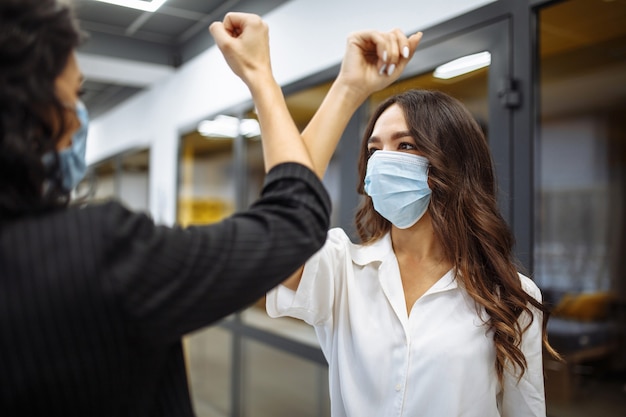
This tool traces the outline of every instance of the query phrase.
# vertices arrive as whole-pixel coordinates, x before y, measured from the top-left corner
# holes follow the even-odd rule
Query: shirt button
[[[401,384],[397,384],[395,387],[396,392],[397,391],[400,391],[402,387],[401,388]]]

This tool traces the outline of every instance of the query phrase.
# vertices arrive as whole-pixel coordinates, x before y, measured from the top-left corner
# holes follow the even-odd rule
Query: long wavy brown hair
[[[558,357],[547,341],[546,326],[548,315],[547,308],[523,289],[518,274],[519,267],[513,253],[514,239],[512,233],[498,210],[496,198],[496,183],[490,151],[484,134],[472,115],[459,101],[442,92],[421,90],[409,90],[389,98],[376,109],[365,131],[359,157],[359,180],[358,193],[364,196],[356,214],[356,226],[358,235],[365,244],[378,240],[390,230],[391,224],[374,210],[371,198],[365,193],[363,184],[368,160],[367,142],[380,115],[395,103],[402,109],[411,135],[416,139],[417,149],[430,161],[429,182],[432,193],[429,209],[435,234],[442,246],[446,257],[456,270],[456,277],[476,303],[488,313],[487,326],[492,331],[496,352],[496,373],[501,382],[506,363],[510,363],[519,371],[518,378],[522,377],[528,365],[520,347],[523,334],[533,320],[531,306],[543,312],[543,343],[547,351]],[[530,321],[518,320],[523,313],[530,317]]]

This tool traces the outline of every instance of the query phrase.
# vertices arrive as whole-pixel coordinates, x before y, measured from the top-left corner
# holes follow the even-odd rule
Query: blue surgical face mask
[[[75,109],[77,117],[80,123],[80,127],[73,135],[71,145],[59,152],[60,167],[62,176],[62,186],[66,191],[70,191],[76,187],[84,177],[86,173],[87,167],[85,158],[86,154],[86,142],[88,130],[89,119],[87,109],[81,101],[78,101]]]
[[[372,199],[375,210],[397,228],[404,229],[411,227],[421,218],[426,211],[430,201],[431,191],[428,185],[428,173],[429,163],[427,159],[417,155],[395,151],[384,151],[380,150],[374,152],[368,161],[365,179],[365,191]]]

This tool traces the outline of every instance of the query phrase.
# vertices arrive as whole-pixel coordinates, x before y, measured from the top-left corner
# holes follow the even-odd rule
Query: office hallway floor
[[[188,337],[185,344],[188,360],[188,370],[194,407],[198,417],[278,417],[329,417],[329,409],[327,371],[325,367],[261,343],[244,339],[241,349],[242,361],[237,366],[241,366],[242,381],[239,387],[241,397],[238,413],[232,413],[231,391],[233,387],[232,372],[233,339],[230,330],[215,326]],[[559,403],[548,400],[546,417],[626,417],[626,374],[597,378],[586,378],[577,388],[575,396],[569,401]],[[292,321],[272,320],[268,322],[260,315],[253,313],[254,324],[261,327],[270,326],[284,326],[284,333],[308,343],[316,343],[310,328],[297,325]]]

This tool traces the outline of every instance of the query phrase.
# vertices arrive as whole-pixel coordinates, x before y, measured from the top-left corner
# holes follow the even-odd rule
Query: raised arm
[[[228,13],[222,22],[215,22],[210,27],[210,31],[232,70],[242,79],[249,89],[256,107],[262,134],[264,158],[266,173],[275,165],[286,162],[296,162],[313,169],[309,154],[303,143],[299,132],[288,110],[280,87],[274,79],[271,67],[269,48],[269,36],[267,24],[257,15],[244,13]]]
[[[311,157],[316,174],[322,178],[344,130],[355,111],[371,94],[386,87],[399,78],[422,38],[421,31],[407,38],[399,29],[388,32],[362,31],[353,33],[348,37],[346,49],[339,74],[319,108],[303,132],[302,137]],[[290,277],[281,284],[296,291],[302,276],[303,266]]]
[[[397,80],[411,58],[422,37],[421,31],[408,37],[396,29],[389,32],[363,31],[353,33],[348,37],[346,49],[339,74],[319,108],[303,132],[302,137],[311,157],[316,173],[322,178],[344,130],[355,111],[371,94],[384,88]]]

